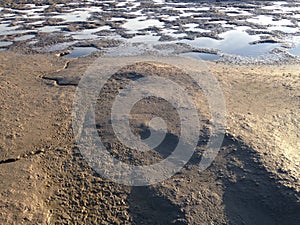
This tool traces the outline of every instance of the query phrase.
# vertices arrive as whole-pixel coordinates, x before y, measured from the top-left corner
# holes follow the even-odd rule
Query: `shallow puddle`
[[[13,44],[13,42],[4,41],[0,41],[0,47],[5,47],[9,46]]]
[[[75,47],[71,52],[71,53],[64,56],[66,58],[77,58],[87,56],[94,52],[99,51],[97,48],[93,47]]]
[[[220,58],[221,57],[216,54],[207,53],[193,52],[189,52],[187,53],[183,53],[179,55],[189,57],[201,60],[205,60],[214,61],[220,59]]]
[[[48,33],[53,32],[58,32],[62,30],[62,28],[66,27],[64,26],[44,26],[36,29],[40,32],[43,32]]]
[[[109,26],[103,26],[96,28],[92,29],[88,29],[76,32],[74,32],[70,33],[73,38],[77,40],[86,40],[93,39],[95,40],[100,38],[96,33],[103,30],[109,30],[112,28]]]
[[[296,56],[300,56],[300,43],[298,46],[294,48],[289,50],[288,52]]]
[[[160,20],[154,19],[145,19],[148,18],[144,16],[128,20],[123,26],[124,28],[128,30],[135,31],[145,29],[151,27],[163,27],[164,23],[159,21]]]
[[[218,40],[211,38],[206,37],[200,38],[193,40],[183,41],[183,42],[191,45],[198,48],[210,48],[219,50],[224,53],[242,56],[255,57],[261,56],[266,54],[273,49],[280,46],[280,44],[273,43],[253,44],[255,45],[249,43],[256,41],[260,39],[258,35],[250,35],[243,31],[236,30],[232,30],[218,35],[224,40]]]
[[[25,35],[18,37],[13,40],[17,41],[25,41],[31,39],[35,37],[35,35]]]
[[[81,11],[74,11],[69,13],[65,13],[60,15],[54,16],[53,18],[63,19],[64,20],[63,23],[77,22],[84,21],[88,21],[89,16],[90,18],[90,13],[89,11],[85,11],[79,10]]]
[[[3,23],[1,24],[0,25],[0,36],[4,35],[8,35],[16,33],[17,33],[19,32],[15,30],[17,29],[21,26],[9,26],[9,24],[7,23]]]
[[[272,27],[268,27],[268,30],[275,31],[281,31],[285,33],[294,33],[299,32],[299,28],[295,27],[281,26],[270,26]]]
[[[25,41],[35,37],[28,32],[40,32],[49,33],[56,32],[79,41],[98,40],[102,38],[119,39],[130,44],[142,42],[146,45],[156,44],[183,43],[196,48],[207,48],[211,51],[215,49],[228,54],[251,57],[257,57],[268,54],[273,49],[281,44],[267,43],[253,45],[249,43],[270,38],[278,39],[278,42],[285,43],[300,31],[299,12],[300,4],[285,2],[269,2],[257,4],[252,2],[246,4],[235,1],[229,4],[223,1],[216,3],[190,1],[175,2],[159,0],[142,3],[136,0],[126,0],[117,3],[113,1],[90,0],[56,5],[57,11],[49,5],[38,6],[33,4],[24,4],[22,9],[0,8],[0,37],[4,47],[12,44],[12,37],[17,36],[13,41]],[[58,44],[49,48],[58,50],[69,45]],[[92,50],[87,48],[82,49],[74,48],[74,53],[79,52],[88,52]],[[291,54],[299,55],[299,47],[290,50]],[[76,27],[76,31],[65,31],[64,27]],[[216,56],[202,55],[202,57],[214,60]],[[246,30],[250,33],[260,33],[260,35],[249,35]],[[58,21],[51,21],[51,19],[58,19]],[[100,28],[98,21],[102,21]],[[218,40],[219,36],[223,40]]]
[[[142,43],[140,42],[149,43],[158,43],[158,41],[160,38],[160,36],[155,36],[151,34],[147,34],[149,35],[139,35],[135,36],[132,38],[127,40],[128,42],[133,43]]]
[[[270,25],[277,26],[292,25],[291,21],[287,19],[275,20],[273,16],[265,15],[260,15],[253,18],[247,19],[248,22],[251,22],[259,25],[263,25],[270,26]]]

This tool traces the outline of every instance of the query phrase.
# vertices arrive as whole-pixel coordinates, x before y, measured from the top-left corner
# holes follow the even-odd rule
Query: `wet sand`
[[[56,54],[68,54],[74,50],[70,57],[84,56],[88,53],[97,50],[99,54],[108,54],[112,51],[116,54],[121,54],[124,48],[129,52],[159,51],[171,55],[185,53],[196,54],[200,55],[204,53],[221,61],[246,64],[248,63],[265,64],[292,62],[299,62],[299,3],[291,1],[284,2],[258,1],[247,2],[233,1],[208,2],[204,1],[147,1],[142,4],[138,1],[123,1],[119,2],[105,1],[83,1],[73,2],[68,0],[44,1],[37,3],[33,0],[15,1],[4,0],[0,4],[0,49],[18,50],[24,53],[35,53],[52,52]]]
[[[202,2],[194,5],[188,1],[184,4],[174,1],[137,2],[87,1],[70,4],[72,0],[47,0],[37,3],[32,0],[0,1],[0,105],[1,109],[0,172],[0,224],[162,224],[233,224],[298,225],[300,220],[300,157],[299,128],[300,124],[299,27],[298,2],[282,2],[254,1],[245,3],[224,1],[212,3]],[[204,64],[220,83],[225,99],[227,114],[226,134],[219,154],[207,170],[200,172],[198,168],[212,125],[206,100],[200,89],[194,88],[176,67],[155,62],[143,62],[121,69],[106,85],[98,102],[96,127],[111,155],[128,163],[146,165],[157,162],[168,156],[179,133],[176,123],[169,123],[169,142],[156,151],[141,154],[132,151],[115,138],[110,121],[110,109],[115,97],[128,81],[155,74],[161,77],[175,77],[193,99],[199,113],[201,129],[198,146],[195,153],[187,165],[172,177],[158,184],[144,187],[133,187],[117,184],[100,176],[85,160],[74,137],[72,123],[73,100],[78,83],[89,66],[97,59],[101,61],[101,57],[115,57],[114,64],[123,60],[119,57],[130,55],[139,56],[160,55],[175,57],[189,56],[206,60]],[[163,117],[175,122],[178,118],[170,106],[166,111],[164,102],[159,99],[149,99],[139,103],[133,111],[132,129],[138,137],[148,136],[147,123],[152,114],[162,113]]]
[[[75,89],[79,79],[88,67],[96,58],[92,56],[78,59],[68,59],[49,54],[26,55],[16,52],[7,51],[0,52],[1,96],[1,108],[0,175],[1,179],[0,190],[0,224],[7,224],[237,224],[298,224],[300,207],[299,152],[299,100],[300,94],[299,65],[281,65],[241,66],[223,63],[207,62],[209,68],[219,81],[225,96],[227,111],[227,120],[226,135],[220,153],[211,166],[203,172],[199,173],[198,164],[201,154],[201,146],[188,164],[177,174],[162,183],[145,187],[130,187],[116,184],[103,178],[90,168],[82,157],[73,137],[71,121],[72,103]],[[145,75],[154,72],[163,76],[176,72],[176,68],[170,67],[163,69],[155,63],[134,65],[131,69]],[[112,144],[110,150],[126,161],[125,147],[117,143],[113,145],[112,138],[107,130],[98,129]],[[197,107],[201,108],[204,99],[194,91]],[[201,123],[208,129],[210,125],[204,118]],[[114,92],[107,92],[108,100]],[[105,111],[109,101],[102,105]]]

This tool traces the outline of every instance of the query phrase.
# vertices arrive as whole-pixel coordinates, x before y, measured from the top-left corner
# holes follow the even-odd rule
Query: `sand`
[[[67,59],[48,54],[24,55],[20,53],[6,51],[0,53],[1,136],[0,147],[0,224],[234,224],[298,224],[300,205],[299,136],[300,64],[282,65],[240,66],[222,63],[206,62],[210,71],[220,82],[225,98],[227,113],[226,135],[221,150],[212,165],[203,172],[198,172],[198,163],[201,156],[201,149],[183,169],[171,178],[161,183],[145,187],[130,187],[114,183],[97,174],[82,157],[74,139],[71,116],[73,99],[77,83],[87,68],[96,58],[90,57],[75,59]],[[129,70],[138,72],[146,76],[153,72],[165,76],[178,70],[170,66],[162,67],[157,63],[133,65]],[[111,142],[110,149],[126,161],[126,148],[115,141],[104,125],[98,132],[107,136],[106,143]],[[104,92],[110,101],[116,89],[113,82],[108,84],[108,91]],[[204,101],[197,92],[191,92],[199,109]],[[103,111],[108,110],[110,102],[102,99],[99,103]],[[147,103],[141,103],[140,107],[147,110]],[[105,124],[105,118],[101,118],[98,124]],[[156,155],[156,161],[162,156]],[[124,75],[129,71],[124,69]],[[153,104],[159,106],[159,101]],[[209,124],[203,124],[209,128]]]

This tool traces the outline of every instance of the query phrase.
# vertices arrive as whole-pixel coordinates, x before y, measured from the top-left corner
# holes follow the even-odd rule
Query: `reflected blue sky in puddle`
[[[48,33],[61,31],[62,27],[63,28],[67,26],[44,26],[36,29],[39,30],[37,31]]]
[[[123,28],[121,31],[127,34],[141,34],[130,38],[125,38],[121,41],[132,43],[142,42],[152,44],[163,43],[167,44],[176,42],[185,43],[197,48],[203,48],[216,49],[223,53],[242,56],[253,57],[257,57],[268,54],[273,49],[281,45],[276,43],[249,44],[262,39],[259,35],[250,35],[245,31],[246,29],[259,31],[264,28],[254,28],[250,25],[266,25],[266,31],[279,30],[290,36],[296,35],[299,29],[300,22],[295,23],[295,18],[300,18],[297,12],[300,10],[300,4],[297,4],[293,7],[288,7],[284,1],[280,4],[277,2],[259,6],[257,8],[265,10],[260,13],[254,12],[249,13],[249,10],[234,5],[227,7],[203,4],[193,5],[185,3],[172,3],[159,0],[154,1],[155,8],[144,8],[140,1],[134,0],[127,0],[114,4],[110,5],[111,0],[104,4],[105,1],[95,0],[88,0],[92,4],[81,6],[80,2],[76,2],[65,4],[56,4],[61,10],[51,12],[52,18],[62,19],[55,24],[47,24],[46,20],[50,16],[44,10],[51,7],[51,5],[38,6],[33,4],[24,4],[24,9],[4,8],[0,8],[0,15],[2,19],[0,22],[0,37],[4,46],[8,46],[8,43],[13,44],[10,40],[19,41],[23,41],[27,40],[32,41],[39,39],[31,35],[40,32],[47,33],[58,32],[68,37],[72,37],[75,41],[94,40],[98,40],[104,38],[120,39],[116,30]],[[201,25],[206,21],[213,26],[217,24],[227,29],[236,29],[219,34],[222,40],[218,40],[206,37],[200,37],[193,40],[189,40],[184,38],[190,38],[189,33],[195,32],[204,36],[213,31]],[[88,29],[84,26],[80,27],[80,31],[71,32],[61,29],[70,25],[78,25],[84,22],[92,23],[100,19],[103,13],[107,13],[107,22],[119,21],[118,26],[114,27],[114,24],[104,23],[100,26],[93,29]],[[216,10],[228,15],[238,22],[244,21],[248,21],[245,27],[245,23],[234,25],[222,17],[214,18],[204,14],[211,10]],[[299,55],[300,49],[298,43],[293,43],[298,47],[288,50],[291,54]],[[172,37],[167,40],[177,39],[174,41],[159,42],[160,34]],[[78,54],[76,52],[93,52],[92,48],[84,48],[82,49],[74,48],[73,53]],[[206,54],[201,57],[214,59],[217,55]],[[105,37],[97,31],[109,30],[112,35],[104,33]],[[177,21],[179,24],[169,24],[168,21]],[[56,48],[66,47],[62,44],[57,44]],[[282,12],[290,14],[280,18]],[[242,15],[246,17],[241,19],[234,16],[240,16]],[[158,12],[157,8],[161,8],[164,12]],[[190,21],[185,20],[190,17],[194,19]],[[24,24],[29,25],[22,30]],[[285,37],[280,38],[280,40],[284,42]],[[167,14],[170,9],[173,13]],[[157,29],[148,29],[153,26]],[[131,15],[128,17],[123,15]],[[11,21],[19,21],[14,23]]]
[[[87,56],[94,52],[99,51],[97,48],[91,47],[75,47],[71,52],[71,53],[64,56],[66,58],[77,58]]]
[[[84,40],[93,39],[95,40],[100,38],[99,36],[94,33],[96,33],[105,30],[109,30],[112,28],[109,26],[100,26],[100,27],[92,29],[88,29],[75,32],[67,33],[70,34],[74,39],[79,40]]]
[[[13,40],[17,41],[25,41],[31,39],[35,37],[35,35],[25,35],[18,37]]]
[[[132,31],[136,31],[144,29],[151,27],[158,27],[162,28],[164,25],[164,23],[159,21],[160,20],[154,19],[147,19],[147,16],[142,16],[132,19],[130,19],[122,26],[126,29]]]
[[[220,59],[220,56],[219,56],[215,54],[208,53],[192,52],[189,52],[180,54],[182,56],[190,57],[201,60],[205,60],[212,61]]]
[[[296,56],[300,56],[300,43],[298,46],[294,48],[289,50],[288,52]]]
[[[63,19],[64,21],[64,23],[73,22],[88,21],[89,17],[91,16],[90,11],[82,9],[83,10],[74,11],[55,16],[52,18]]]
[[[146,34],[148,35],[137,35],[132,38],[128,39],[127,41],[130,43],[138,43],[142,42],[149,43],[158,43],[158,41],[160,37],[161,36],[157,36],[150,34]]]
[[[243,31],[237,30],[232,30],[219,35],[223,40],[218,40],[211,38],[206,37],[200,38],[193,40],[187,40],[181,41],[191,45],[198,48],[207,48],[218,49],[224,53],[242,56],[257,57],[266,54],[273,49],[280,46],[280,44],[274,43],[250,44],[251,42],[256,41],[261,39],[258,35],[250,35]]]
[[[0,41],[0,47],[6,47],[14,43],[12,42],[4,41]]]

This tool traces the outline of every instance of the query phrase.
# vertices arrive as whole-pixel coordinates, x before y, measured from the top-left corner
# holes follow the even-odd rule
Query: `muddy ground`
[[[176,6],[177,10],[161,7],[161,1],[144,1],[142,5],[135,2],[87,1],[71,5],[68,0],[46,1],[5,1],[0,2],[1,16],[0,21],[4,29],[0,37],[0,113],[1,117],[0,146],[0,224],[162,224],[229,224],[236,225],[243,224],[298,225],[300,220],[300,179],[299,128],[300,72],[299,57],[288,52],[294,46],[293,37],[299,36],[299,18],[292,8],[300,6],[297,2],[289,1],[282,5],[286,13],[274,11],[272,2],[231,2],[201,3],[205,10],[196,12],[191,9],[191,5]],[[90,65],[106,56],[114,56],[115,62],[122,61],[121,55],[151,55],[176,56],[182,63],[182,53],[209,53],[220,57],[215,61],[205,61],[207,72],[214,75],[220,83],[224,95],[227,113],[226,134],[218,155],[206,171],[199,172],[199,164],[212,127],[212,119],[202,90],[193,86],[179,67],[163,64],[159,60],[141,62],[122,69],[111,78],[101,93],[97,102],[96,123],[97,131],[111,155],[125,162],[137,165],[147,165],[161,160],[170,155],[180,135],[178,128],[178,116],[172,107],[161,99],[151,98],[139,102],[133,110],[132,130],[138,137],[143,138],[149,136],[149,119],[154,115],[161,115],[168,123],[168,134],[164,143],[155,150],[143,154],[133,151],[116,139],[110,122],[110,110],[115,97],[127,83],[141,77],[150,77],[154,74],[164,78],[172,78],[184,87],[193,100],[198,111],[201,129],[197,148],[189,162],[172,177],[160,183],[142,187],[134,187],[118,184],[103,177],[87,163],[74,137],[72,123],[73,100],[78,83]],[[246,34],[259,35],[259,39],[249,45],[264,44],[280,44],[264,57],[248,57],[225,53],[218,49],[195,47],[192,41],[203,37],[221,41],[221,34],[244,25]],[[93,12],[88,21],[68,21],[51,17],[89,7],[104,10],[99,13]],[[274,17],[272,23],[288,19],[291,23],[284,28],[293,33],[277,30],[268,30],[270,26],[247,21],[261,14]],[[139,18],[139,11],[147,17],[142,20],[157,19],[164,27],[151,26],[133,32],[124,25],[129,20]],[[76,47],[91,47],[99,50],[85,57],[75,58],[65,57]],[[30,10],[29,3],[35,3],[35,7],[44,7],[37,18],[26,17],[26,10]],[[95,33],[91,32],[82,39],[76,39],[78,34],[100,27],[106,28]],[[56,27],[59,22],[59,31],[45,31],[39,29]],[[192,67],[198,62],[191,59],[187,64]],[[188,24],[198,23],[193,32]],[[20,32],[10,31],[6,27],[15,29]],[[167,1],[170,5],[176,1]]]
[[[217,63],[208,63],[210,70],[220,82],[225,96],[227,111],[227,131],[220,153],[210,167],[203,172],[199,172],[198,165],[203,148],[201,144],[188,164],[178,173],[171,178],[161,183],[145,187],[130,187],[117,184],[98,175],[84,160],[74,140],[71,123],[72,102],[78,79],[95,58],[67,59],[51,55],[25,55],[8,51],[0,53],[1,83],[1,169],[1,217],[1,224],[250,224],[298,224],[300,207],[299,200],[299,124],[299,65],[273,66],[236,66]],[[127,162],[147,163],[148,158],[141,159],[139,155],[125,155],[126,148],[116,141],[108,129],[98,126],[99,132],[110,144],[107,149]],[[122,77],[134,70],[146,77],[155,72],[162,77],[178,73],[178,69],[171,66],[163,67],[156,63],[141,63],[124,70]],[[116,90],[103,93],[108,99],[104,106],[110,106],[111,96],[117,92],[115,81],[106,90]],[[194,92],[197,107],[203,109],[201,94]],[[207,114],[203,112],[201,126],[209,128],[209,117],[205,120]],[[99,124],[107,124],[107,118],[100,117]],[[205,142],[206,134],[204,130],[199,139]],[[165,155],[160,153],[152,156],[158,160]],[[152,101],[153,109],[160,104],[156,101]],[[117,79],[117,86],[123,84],[122,79]],[[140,106],[149,107],[142,101]],[[163,150],[169,150],[168,144]]]
[[[106,1],[77,1],[71,3],[67,0],[47,1],[35,1],[26,0],[22,1],[0,1],[0,49],[9,49],[26,53],[52,52],[58,54],[69,54],[73,49],[91,47],[100,54],[110,53],[111,48],[122,46],[112,51],[121,54],[122,50],[132,45],[138,48],[137,52],[150,50],[155,51],[159,45],[159,51],[165,54],[178,54],[186,52],[196,52],[217,55],[220,61],[228,61],[236,63],[254,63],[258,64],[292,62],[299,60],[299,27],[300,19],[298,15],[299,3],[295,1],[280,2],[266,1],[222,1],[218,2],[200,1],[187,1],[183,3],[179,1],[122,1],[118,2]]]

